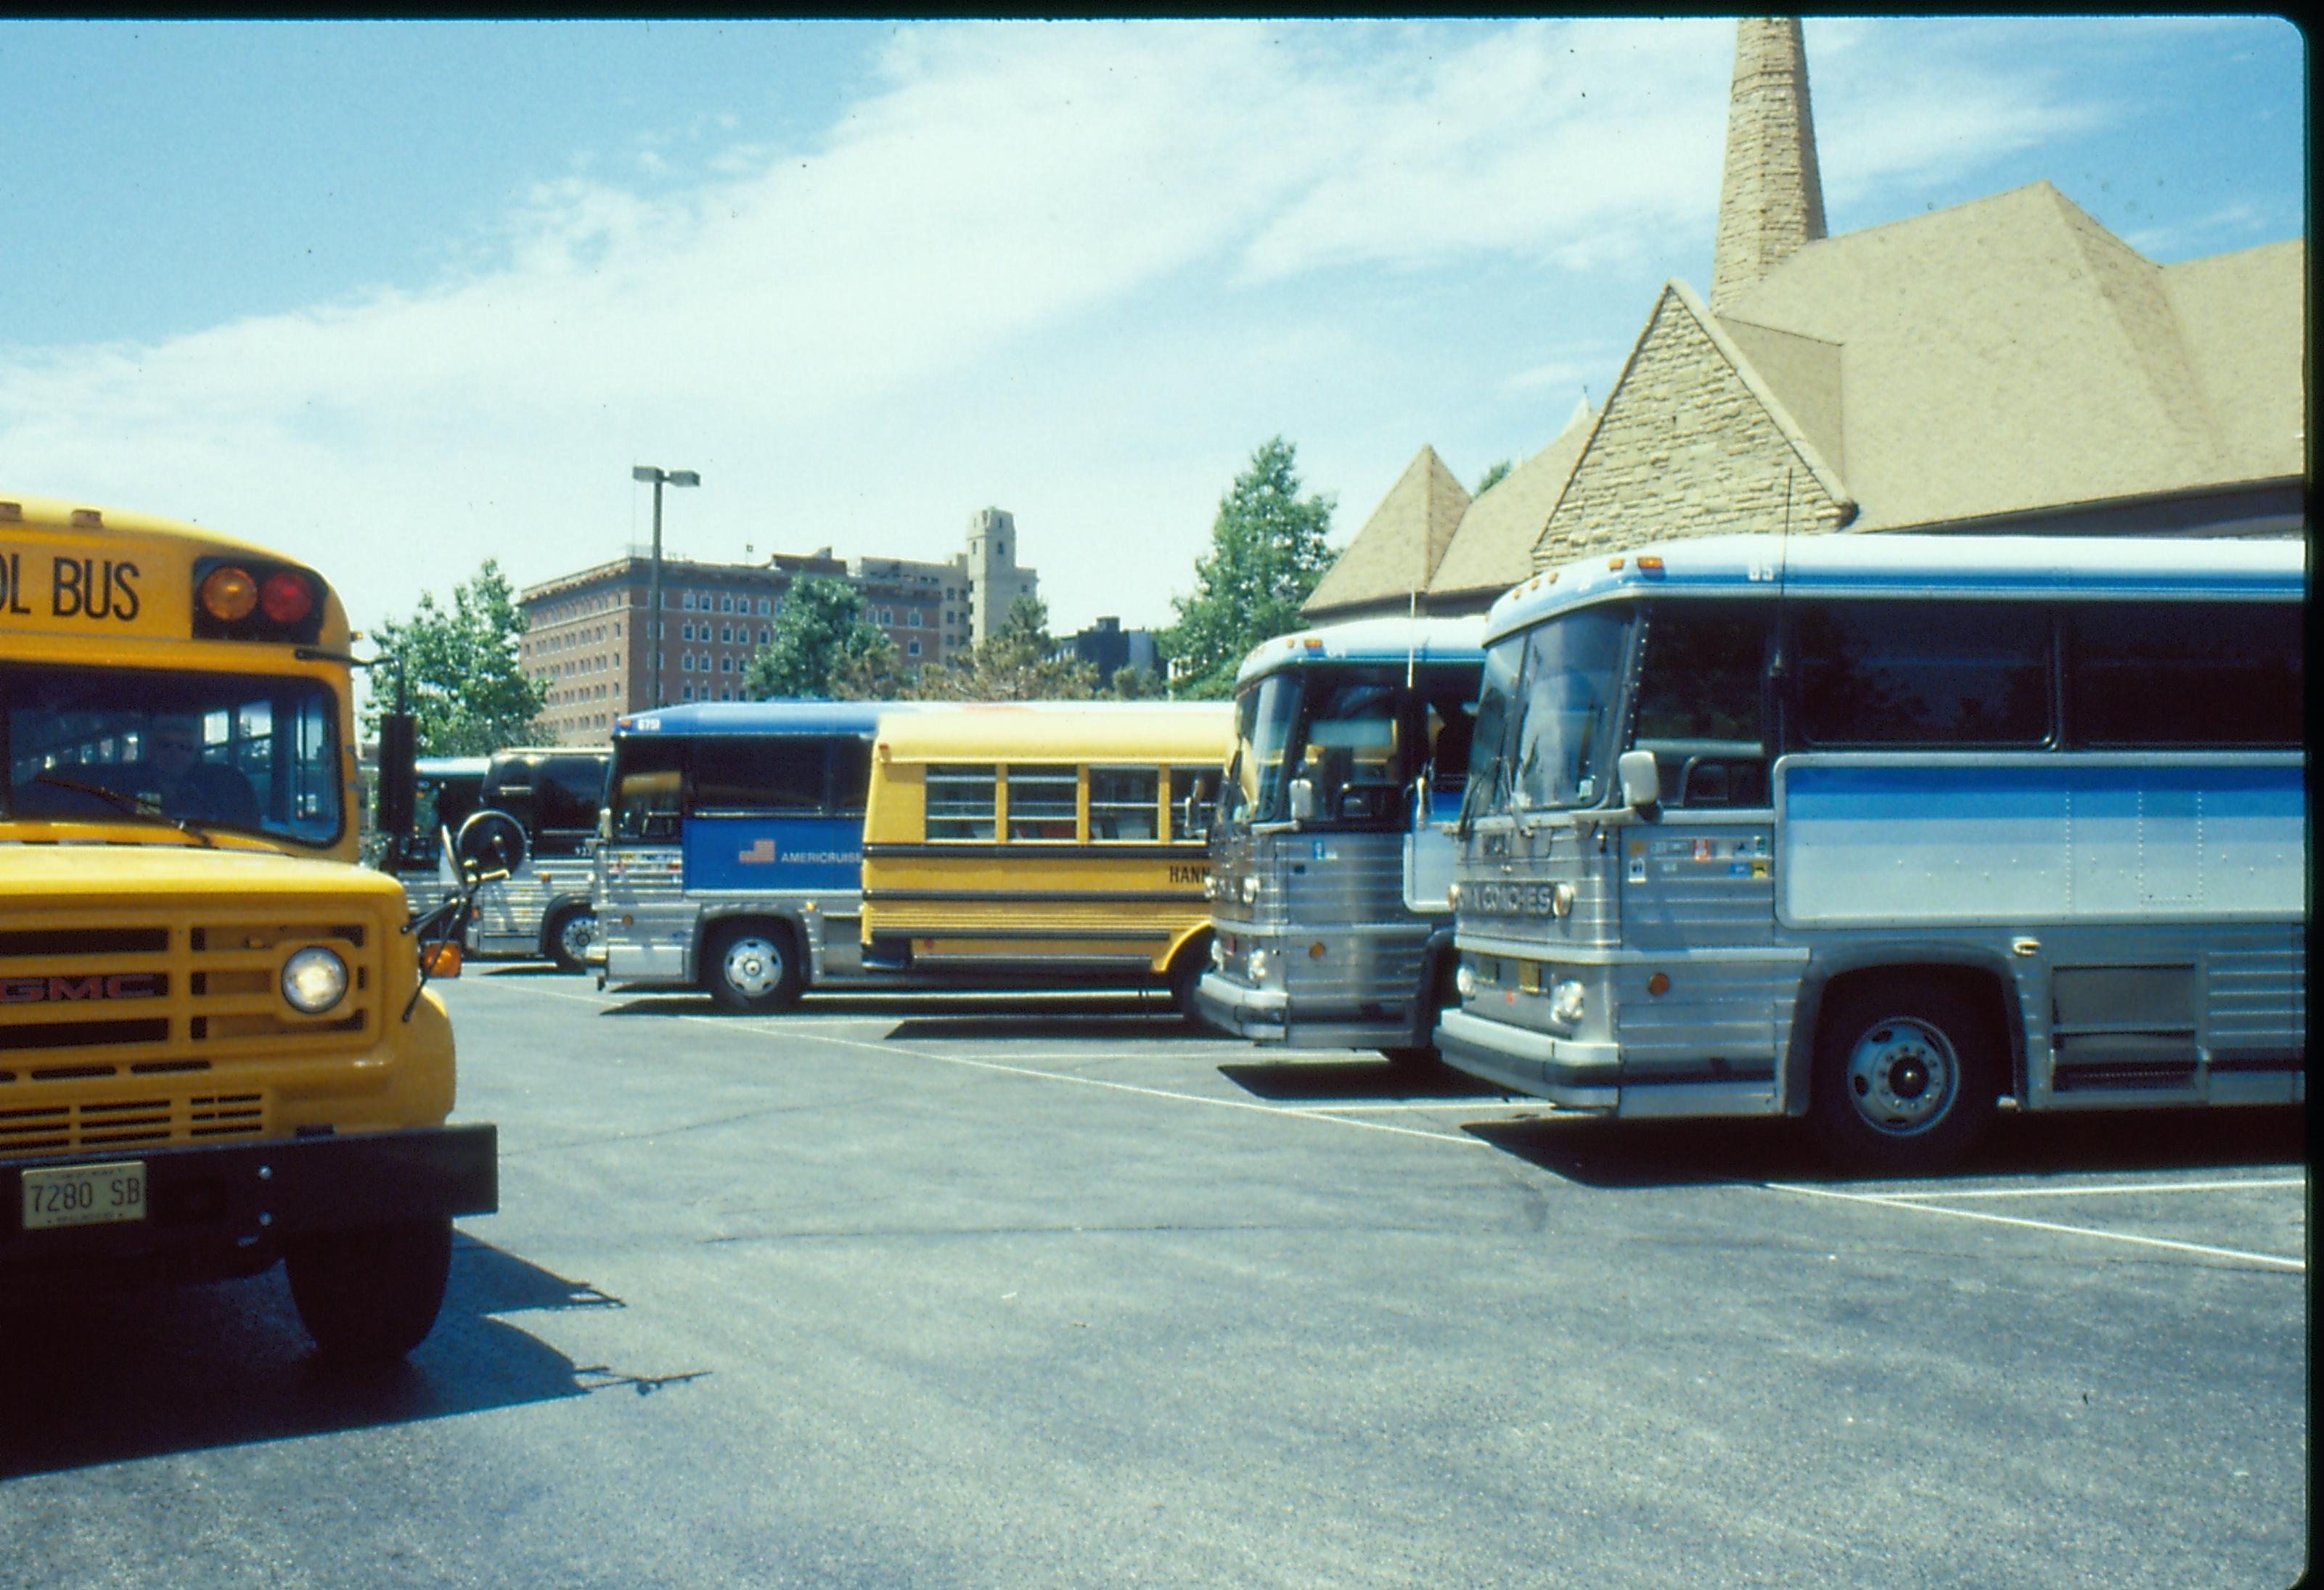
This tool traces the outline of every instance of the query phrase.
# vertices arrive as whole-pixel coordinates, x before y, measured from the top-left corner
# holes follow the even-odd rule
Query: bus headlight
[[[1457,992],[1464,1001],[1474,997],[1477,987],[1477,978],[1472,967],[1465,962],[1457,967],[1454,981]]]
[[[1228,950],[1224,942],[1214,938],[1210,948],[1210,958],[1213,967],[1222,971],[1226,970],[1230,957]]]
[[[1553,988],[1550,1013],[1553,1019],[1567,1025],[1578,1025],[1583,1018],[1586,1007],[1586,992],[1581,981],[1568,979],[1558,983]]]
[[[1462,885],[1456,880],[1448,885],[1447,895],[1448,905],[1457,909],[1461,899]]]
[[[312,1016],[328,1012],[345,997],[349,983],[348,968],[337,952],[318,945],[298,951],[285,962],[281,978],[281,989],[286,1001],[300,1013]]]
[[[1269,964],[1268,951],[1262,947],[1250,951],[1247,961],[1248,978],[1250,983],[1257,985],[1264,982]]]
[[[1255,875],[1247,875],[1241,879],[1240,891],[1243,903],[1247,905],[1255,904],[1260,892],[1260,879]]]

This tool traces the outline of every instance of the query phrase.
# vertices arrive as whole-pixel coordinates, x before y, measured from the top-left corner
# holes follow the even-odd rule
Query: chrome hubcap
[[[775,991],[783,972],[780,952],[770,941],[763,937],[754,936],[738,940],[727,948],[724,961],[724,975],[729,986],[748,997],[762,997]]]
[[[1891,1018],[1868,1026],[1851,1049],[1846,1070],[1848,1097],[1861,1118],[1877,1131],[1894,1135],[1908,1135],[1930,1129],[1950,1111],[1960,1085],[1960,1063],[1950,1043],[1941,1029],[1911,1018]]]
[[[561,924],[558,935],[559,945],[567,958],[577,960],[582,959],[596,936],[596,922],[593,913],[580,913],[569,917]]]

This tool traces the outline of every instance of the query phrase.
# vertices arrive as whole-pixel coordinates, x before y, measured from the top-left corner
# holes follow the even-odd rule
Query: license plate
[[[143,1162],[132,1161],[23,1171],[20,1178],[23,1190],[22,1227],[26,1230],[144,1220],[146,1217],[146,1168]]]

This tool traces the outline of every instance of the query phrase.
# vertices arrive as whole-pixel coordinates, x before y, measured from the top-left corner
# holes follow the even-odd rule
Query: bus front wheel
[[[596,937],[596,916],[589,905],[576,903],[561,907],[546,925],[543,936],[546,951],[560,971],[575,972],[585,970],[586,951]]]
[[[761,923],[738,923],[716,930],[706,946],[704,970],[710,994],[720,1007],[740,1014],[765,1014],[784,1008],[796,1002],[805,980],[789,935],[781,928]]]
[[[1910,979],[1862,983],[1838,995],[1821,1014],[1810,1120],[1825,1152],[1851,1167],[1893,1173],[1921,1173],[1956,1163],[1982,1135],[1996,1110],[2005,1038],[1991,1016],[1959,988],[1936,979]]]
[[[434,1217],[384,1225],[312,1234],[294,1240],[286,1250],[285,1264],[292,1297],[302,1322],[325,1357],[349,1363],[389,1361],[405,1356],[429,1334],[439,1310],[447,1281],[453,1226],[449,1217]]]

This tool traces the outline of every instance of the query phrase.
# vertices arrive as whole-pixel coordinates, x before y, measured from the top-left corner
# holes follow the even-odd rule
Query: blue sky
[[[1188,585],[1219,497],[1258,442],[1282,433],[1347,539],[1424,442],[1465,481],[1547,444],[1584,391],[1602,400],[1664,280],[1706,288],[1734,28],[1727,21],[440,23],[0,22],[0,66],[17,109],[0,138],[0,488],[191,518],[308,557],[340,585],[359,627],[397,615],[495,556],[521,584],[613,556],[649,530],[632,463],[700,470],[705,484],[666,503],[669,549],[714,559],[783,550],[946,557],[982,506],[1010,509],[1061,631],[1104,612],[1157,625]],[[2171,262],[2304,235],[2305,41],[2281,19],[1811,19],[1806,40],[1831,229],[1849,232],[2045,179],[2150,257]]]

